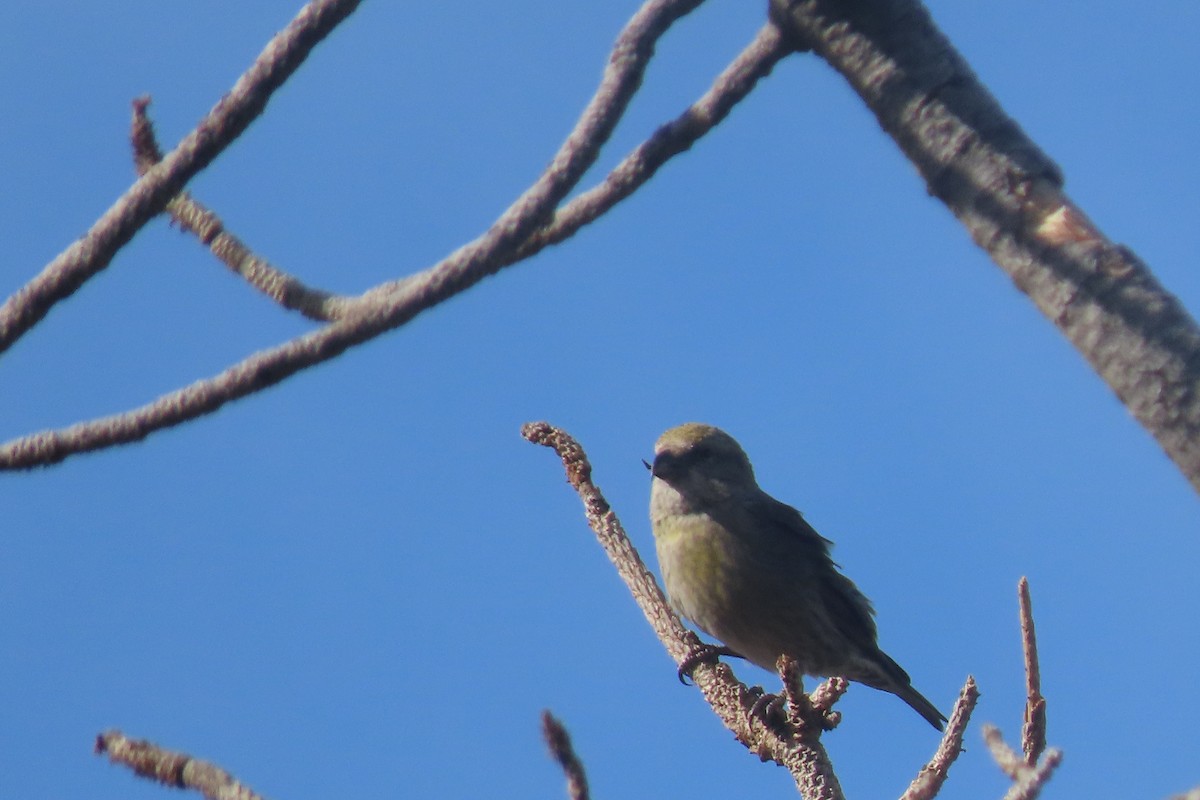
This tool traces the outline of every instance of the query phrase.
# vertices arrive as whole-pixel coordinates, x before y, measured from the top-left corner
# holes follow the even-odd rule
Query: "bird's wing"
[[[877,651],[877,630],[873,616],[875,611],[869,600],[858,589],[852,581],[841,574],[830,553],[833,542],[820,535],[803,517],[801,513],[789,505],[772,499],[766,510],[773,524],[795,536],[808,551],[807,556],[821,565],[814,573],[821,582],[820,593],[831,619],[842,634],[866,653]]]
[[[818,557],[824,562],[832,563],[830,552],[833,542],[820,535],[803,517],[798,510],[763,493],[760,499],[762,504],[756,506],[756,510],[764,513],[769,523],[781,531],[783,536],[797,537],[802,545],[806,547],[811,554]]]
[[[876,625],[873,617],[874,611],[870,602],[851,581],[835,569],[825,573],[825,583],[822,594],[827,610],[840,632],[865,653],[873,653],[878,650]]]

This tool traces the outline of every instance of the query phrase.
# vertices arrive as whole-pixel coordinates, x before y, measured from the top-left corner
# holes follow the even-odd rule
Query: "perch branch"
[[[677,665],[682,663],[701,643],[684,627],[625,533],[619,520],[592,479],[592,468],[582,448],[569,434],[544,422],[523,425],[522,434],[530,442],[552,448],[562,460],[569,482],[581,498],[588,522],[648,621]],[[762,718],[750,716],[759,696],[738,681],[726,663],[700,663],[694,673],[695,682],[717,715],[738,740],[761,759],[774,761],[791,772],[802,795],[809,800],[834,800],[844,797],[820,738],[822,725],[766,724]]]

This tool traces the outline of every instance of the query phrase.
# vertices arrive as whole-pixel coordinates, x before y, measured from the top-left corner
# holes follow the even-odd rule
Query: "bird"
[[[940,732],[948,718],[913,687],[908,673],[878,647],[873,605],[830,557],[832,542],[819,534],[795,508],[773,498],[759,487],[749,458],[735,439],[715,426],[692,422],[668,429],[656,442],[652,466],[650,516],[660,570],[671,606],[681,615],[728,647],[724,650],[774,673],[779,656],[787,654],[805,675],[842,677],[898,696]]]

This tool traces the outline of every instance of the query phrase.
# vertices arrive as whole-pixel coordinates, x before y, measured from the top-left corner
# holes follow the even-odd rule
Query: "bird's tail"
[[[916,711],[939,731],[944,731],[944,723],[948,721],[946,717],[926,698],[922,695],[909,684],[895,688],[894,693]]]
[[[912,687],[910,677],[896,662],[880,650],[876,649],[870,660],[874,674],[854,678],[874,688],[894,694],[905,702],[916,711],[938,731],[943,731],[947,719],[931,702]]]

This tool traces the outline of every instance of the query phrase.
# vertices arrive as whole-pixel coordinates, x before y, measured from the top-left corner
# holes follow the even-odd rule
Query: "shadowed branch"
[[[590,796],[585,770],[574,750],[568,733],[562,723],[548,711],[543,711],[542,718],[543,735],[552,756],[561,767],[567,779],[568,797],[572,800],[589,800]]]

